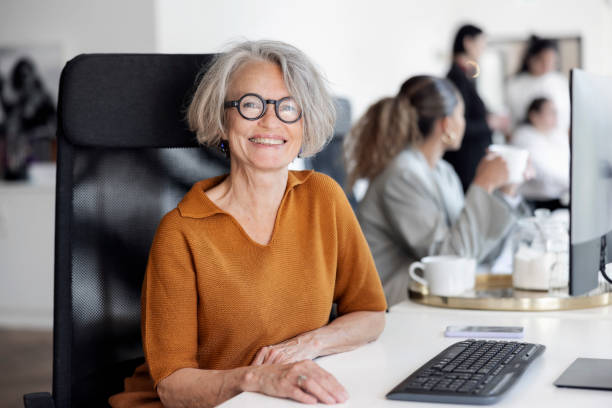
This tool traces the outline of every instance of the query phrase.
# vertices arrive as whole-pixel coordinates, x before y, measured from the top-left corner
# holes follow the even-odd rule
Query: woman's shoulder
[[[385,193],[394,195],[398,192],[402,194],[409,190],[420,190],[427,184],[429,168],[426,161],[420,152],[414,149],[405,149],[397,155],[377,177],[372,182],[379,187],[378,189]]]
[[[325,174],[310,170],[308,175],[301,184],[293,188],[293,199],[291,205],[295,210],[302,211],[306,210],[312,213],[319,213],[334,214],[333,217],[343,216],[353,212],[346,193],[336,180]],[[292,176],[291,173],[295,176],[300,176],[299,172],[290,172],[290,184]]]
[[[295,184],[300,187],[297,189],[309,193],[338,194],[344,194],[344,191],[337,181],[328,175],[312,170],[305,170],[301,171],[290,171],[288,185]]]
[[[415,177],[422,177],[426,175],[423,173],[427,171],[427,163],[422,153],[415,149],[404,149],[394,158],[386,170],[388,171],[390,176],[393,176],[408,179],[412,179]]]

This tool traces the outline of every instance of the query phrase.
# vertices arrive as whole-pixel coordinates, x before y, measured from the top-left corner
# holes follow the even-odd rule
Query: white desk
[[[605,358],[612,359],[612,306],[583,310],[556,312],[505,312],[454,310],[429,307],[406,301],[393,307],[387,315],[386,329],[378,340],[354,351],[317,359],[319,364],[334,375],[347,388],[350,398],[342,407],[435,407],[444,405],[387,400],[384,395],[412,372],[449,345],[461,339],[444,338],[443,331],[447,325],[521,325],[525,327],[525,341],[543,344],[547,347],[543,354],[531,364],[518,381],[494,407],[584,407],[609,406],[612,402],[612,392],[603,391],[557,388],[552,384],[564,370],[578,357]],[[295,407],[304,405],[288,400],[273,398],[254,393],[243,393],[220,405],[225,408],[238,407]]]

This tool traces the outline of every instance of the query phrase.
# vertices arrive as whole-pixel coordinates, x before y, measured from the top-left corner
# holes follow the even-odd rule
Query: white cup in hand
[[[475,280],[476,260],[469,258],[464,258],[457,256],[448,255],[444,256],[431,256],[422,258],[420,262],[413,262],[408,271],[411,278],[422,285],[427,287],[430,294],[442,296],[453,296],[474,288]],[[423,277],[416,275],[417,270],[423,270]]]
[[[527,150],[512,146],[497,144],[489,145],[489,151],[496,153],[503,158],[507,165],[509,174],[509,184],[518,184],[524,182],[524,174],[528,163],[529,153]]]

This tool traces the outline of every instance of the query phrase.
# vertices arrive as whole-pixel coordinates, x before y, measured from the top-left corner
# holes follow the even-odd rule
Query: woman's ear
[[[443,118],[439,119],[439,125],[441,128],[442,134],[449,133],[453,132],[454,130],[453,122],[451,116],[444,116]]]

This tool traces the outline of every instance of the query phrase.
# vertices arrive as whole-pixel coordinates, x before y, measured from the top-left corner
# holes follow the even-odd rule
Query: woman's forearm
[[[317,357],[351,350],[374,340],[382,333],[385,323],[385,312],[363,311],[359,311],[346,314],[339,317],[329,324],[318,329],[302,334],[296,338],[310,345],[315,351]]]
[[[226,370],[206,370],[191,368],[179,369],[159,382],[157,389],[158,394],[165,408],[207,407],[213,407],[229,399],[243,391],[243,387],[245,380],[248,376],[249,367],[241,367],[236,369]]]
[[[289,398],[304,403],[312,404],[318,402],[329,404],[346,402],[348,395],[343,386],[329,373],[310,360],[304,360],[297,362],[266,365],[241,367],[228,370],[205,370],[190,368],[179,369],[159,383],[157,389],[161,401],[166,408],[213,407],[227,400],[243,391],[258,392],[268,395],[283,398]]]

